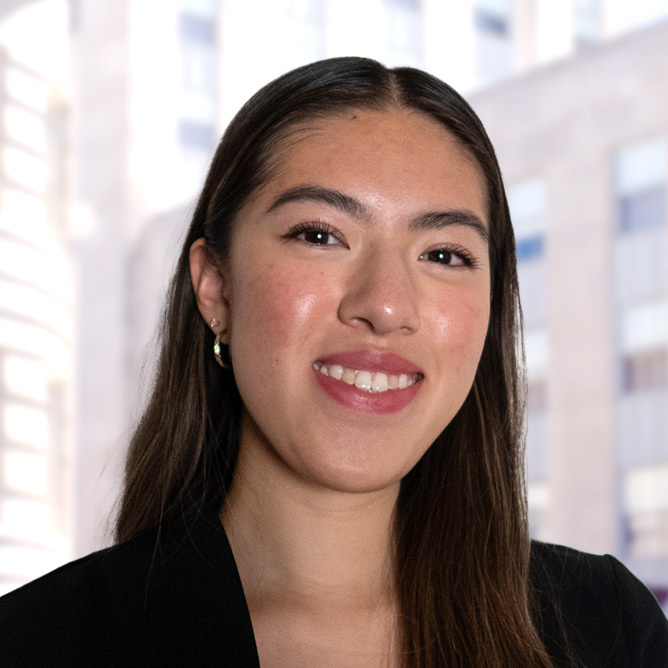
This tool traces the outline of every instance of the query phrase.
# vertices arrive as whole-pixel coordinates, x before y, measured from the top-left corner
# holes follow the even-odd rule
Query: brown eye
[[[315,222],[306,222],[293,226],[284,238],[289,239],[297,240],[310,245],[317,246],[346,246],[339,231],[325,223]]]
[[[316,229],[304,230],[297,238],[300,238],[308,243],[318,245],[328,245],[338,243],[331,233]]]
[[[439,250],[437,251],[433,251],[428,254],[429,259],[432,261],[441,263],[446,264],[451,264],[453,255],[450,251]]]
[[[424,254],[420,258],[428,261],[449,266],[462,266],[466,265],[466,261],[458,254],[446,249],[435,249]]]

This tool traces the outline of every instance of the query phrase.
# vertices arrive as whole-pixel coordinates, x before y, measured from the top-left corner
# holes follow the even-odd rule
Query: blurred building
[[[659,511],[668,435],[658,414],[666,402],[659,368],[668,344],[668,332],[644,335],[664,318],[666,246],[655,243],[665,227],[665,127],[656,120],[665,109],[665,58],[648,50],[666,36],[666,25],[634,31],[668,10],[668,3],[616,0],[172,0],[69,0],[69,45],[72,51],[69,123],[70,143],[59,147],[67,168],[48,172],[55,181],[67,174],[73,182],[63,209],[66,232],[46,231],[38,243],[52,243],[75,273],[74,287],[63,288],[76,347],[73,362],[63,363],[64,396],[74,387],[73,419],[61,448],[73,456],[63,480],[63,517],[70,518],[65,540],[76,556],[109,542],[106,524],[119,488],[124,449],[150,378],[155,331],[171,268],[213,149],[226,124],[248,96],[273,77],[307,61],[337,55],[367,55],[389,64],[422,66],[469,95],[491,130],[509,186],[518,234],[530,370],[529,473],[534,533],[542,537],[623,556],[654,587],[665,586],[668,531]],[[67,0],[13,0],[4,6],[19,14],[29,5],[47,6]],[[628,287],[633,262],[641,263],[643,287]],[[627,77],[615,87],[614,67],[620,67]],[[635,447],[636,422],[642,425],[642,445]],[[0,487],[0,503],[10,498],[9,487]],[[5,226],[13,231],[21,219],[13,216]],[[580,161],[588,176],[574,179]],[[12,18],[9,9],[0,10],[0,22]],[[647,213],[656,226],[636,222]],[[23,574],[25,579],[42,571],[36,566]],[[585,317],[586,333],[574,323]],[[46,452],[61,452],[51,440]],[[15,446],[2,441],[2,453]]]
[[[65,241],[66,199],[67,189],[65,165],[68,120],[67,107],[41,71],[19,59],[0,42],[0,594],[60,564],[71,555],[71,510],[73,475],[72,429],[71,420],[73,317],[72,268]]]
[[[470,97],[487,128],[503,166],[517,238],[517,250],[525,322],[529,385],[528,462],[533,534],[595,552],[610,552],[622,558],[666,602],[668,598],[668,160],[668,21],[653,26]]]

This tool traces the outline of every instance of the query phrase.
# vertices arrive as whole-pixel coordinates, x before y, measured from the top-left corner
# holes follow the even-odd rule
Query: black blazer
[[[222,526],[214,511],[202,511],[178,519],[131,541],[84,557],[0,598],[0,664],[3,668],[36,667],[88,668],[109,666],[138,667],[228,666],[238,668],[259,666],[250,617],[235,562]],[[532,581],[540,593],[540,612],[535,623],[558,667],[574,665],[564,659],[559,628],[565,628],[578,666],[616,668],[668,668],[668,623],[655,598],[623,565],[611,556],[594,556],[559,546],[536,543],[532,545]],[[557,614],[554,599],[561,612]]]

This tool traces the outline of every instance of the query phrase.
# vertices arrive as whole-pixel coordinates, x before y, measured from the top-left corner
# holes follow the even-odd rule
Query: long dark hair
[[[194,213],[171,286],[161,328],[162,344],[153,394],[131,442],[125,472],[125,486],[118,515],[116,539],[121,542],[154,527],[183,507],[208,505],[220,509],[233,476],[238,447],[241,400],[232,374],[219,369],[212,354],[213,336],[198,311],[189,271],[189,247],[202,236],[212,258],[223,259],[228,254],[231,224],[247,198],[271,176],[281,144],[298,125],[353,109],[411,109],[426,114],[444,127],[476,161],[484,178],[490,231],[491,313],[487,336],[473,386],[461,409],[402,483],[396,511],[394,577],[401,614],[401,642],[404,666],[439,668],[443,666],[552,666],[530,618],[529,542],[523,478],[523,397],[518,350],[522,350],[514,238],[498,163],[483,126],[468,104],[449,86],[427,73],[411,68],[389,69],[371,59],[336,58],[301,67],[271,82],[251,98],[232,121],[219,144]]]

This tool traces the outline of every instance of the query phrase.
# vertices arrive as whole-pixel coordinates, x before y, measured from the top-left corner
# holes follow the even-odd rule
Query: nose
[[[388,253],[373,252],[367,254],[354,269],[339,307],[339,319],[347,324],[365,327],[378,335],[386,335],[396,332],[405,334],[416,331],[420,324],[418,297],[411,274],[403,259],[393,257]]]

